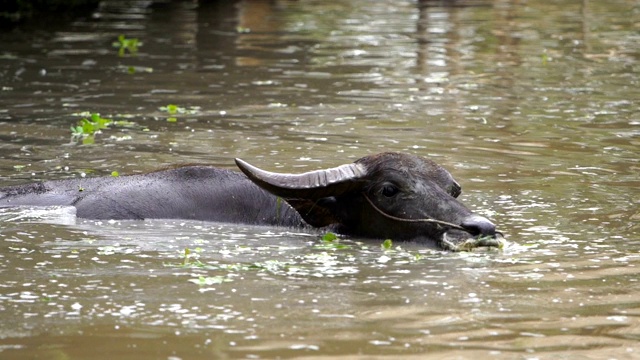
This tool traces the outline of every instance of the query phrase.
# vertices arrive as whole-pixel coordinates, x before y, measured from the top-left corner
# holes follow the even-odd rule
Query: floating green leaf
[[[332,242],[336,240],[337,239],[337,235],[336,234],[331,232],[327,232],[322,238],[322,241],[327,242]]]
[[[314,246],[315,248],[327,250],[333,250],[348,249],[352,247],[349,245],[340,243],[339,239],[336,234],[331,232],[327,232],[327,233],[323,235],[321,239],[322,241],[321,243]]]
[[[170,114],[174,114],[178,112],[179,107],[178,106],[173,104],[170,104],[165,107],[166,111]]]
[[[217,276],[209,277],[201,276],[196,279],[189,279],[188,281],[196,284],[200,286],[207,286],[224,283],[225,282],[231,282],[232,280],[226,277],[221,276]]]
[[[160,107],[159,108],[160,111],[163,111],[171,115],[182,114],[197,114],[200,110],[201,108],[197,106],[192,106],[187,108],[183,107],[173,104],[168,104],[168,105]]]
[[[547,65],[549,61],[549,57],[547,53],[544,53],[541,55],[542,65]]]
[[[113,126],[124,127],[134,127],[139,126],[135,123],[127,120],[114,120],[101,117],[99,113],[81,113],[76,115],[84,116],[78,121],[77,125],[73,125],[70,127],[72,135],[72,140],[76,140],[81,139],[83,144],[93,144],[95,141],[95,134],[99,133],[103,130]]]
[[[113,42],[113,46],[119,49],[118,52],[118,56],[123,57],[127,53],[128,53],[134,56],[137,54],[138,48],[142,43],[136,38],[126,38],[125,35],[119,35],[117,41]]]
[[[89,116],[81,119],[76,126],[71,126],[71,131],[73,136],[78,137],[86,137],[91,136],[103,129],[106,129],[113,121],[113,120],[101,117],[99,113],[93,113]]]
[[[124,65],[117,65],[116,69],[121,72],[130,74],[147,73],[152,73],[154,68],[150,67],[144,66]]]

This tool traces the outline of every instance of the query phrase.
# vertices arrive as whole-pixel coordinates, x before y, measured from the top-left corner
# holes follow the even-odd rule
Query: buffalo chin
[[[500,249],[504,247],[505,241],[504,237],[499,233],[490,236],[488,235],[481,235],[473,236],[469,233],[461,230],[451,229],[442,234],[438,242],[438,243],[443,249],[451,251],[473,251],[480,248],[488,249],[489,248],[496,248]]]

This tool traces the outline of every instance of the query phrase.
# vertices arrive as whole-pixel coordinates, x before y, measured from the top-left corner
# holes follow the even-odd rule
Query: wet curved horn
[[[362,179],[366,176],[367,172],[366,165],[353,163],[323,170],[319,170],[298,174],[290,174],[269,172],[258,168],[240,159],[235,159],[236,164],[249,179],[262,188],[277,196],[287,199],[318,199],[330,196],[337,196],[362,187]]]

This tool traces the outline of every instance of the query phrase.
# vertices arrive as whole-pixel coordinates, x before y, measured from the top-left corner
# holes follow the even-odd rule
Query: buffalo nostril
[[[496,228],[494,224],[490,221],[482,216],[477,215],[473,215],[465,219],[464,219],[461,225],[462,227],[473,235],[485,235],[494,236],[496,233]]]

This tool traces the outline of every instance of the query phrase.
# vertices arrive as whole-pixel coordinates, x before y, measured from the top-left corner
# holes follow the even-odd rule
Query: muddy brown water
[[[463,202],[495,222],[511,243],[500,252],[444,253],[413,244],[394,243],[392,250],[382,250],[379,242],[347,237],[338,246],[323,243],[319,232],[182,221],[88,221],[75,218],[70,208],[0,209],[0,356],[4,359],[72,359],[377,358],[632,359],[640,357],[640,164],[640,37],[640,8],[635,1],[481,1],[433,2],[308,1],[174,2],[164,4],[103,2],[99,9],[65,23],[41,21],[0,33],[0,186],[47,179],[143,172],[177,163],[207,163],[233,169],[233,157],[241,157],[267,169],[296,172],[338,165],[379,151],[401,151],[430,156],[449,169],[463,186]],[[84,111],[134,123],[103,130],[92,145],[82,145],[69,131]],[[137,54],[120,57],[112,44],[121,34],[141,41]],[[171,103],[185,111],[172,115],[161,109]]]

